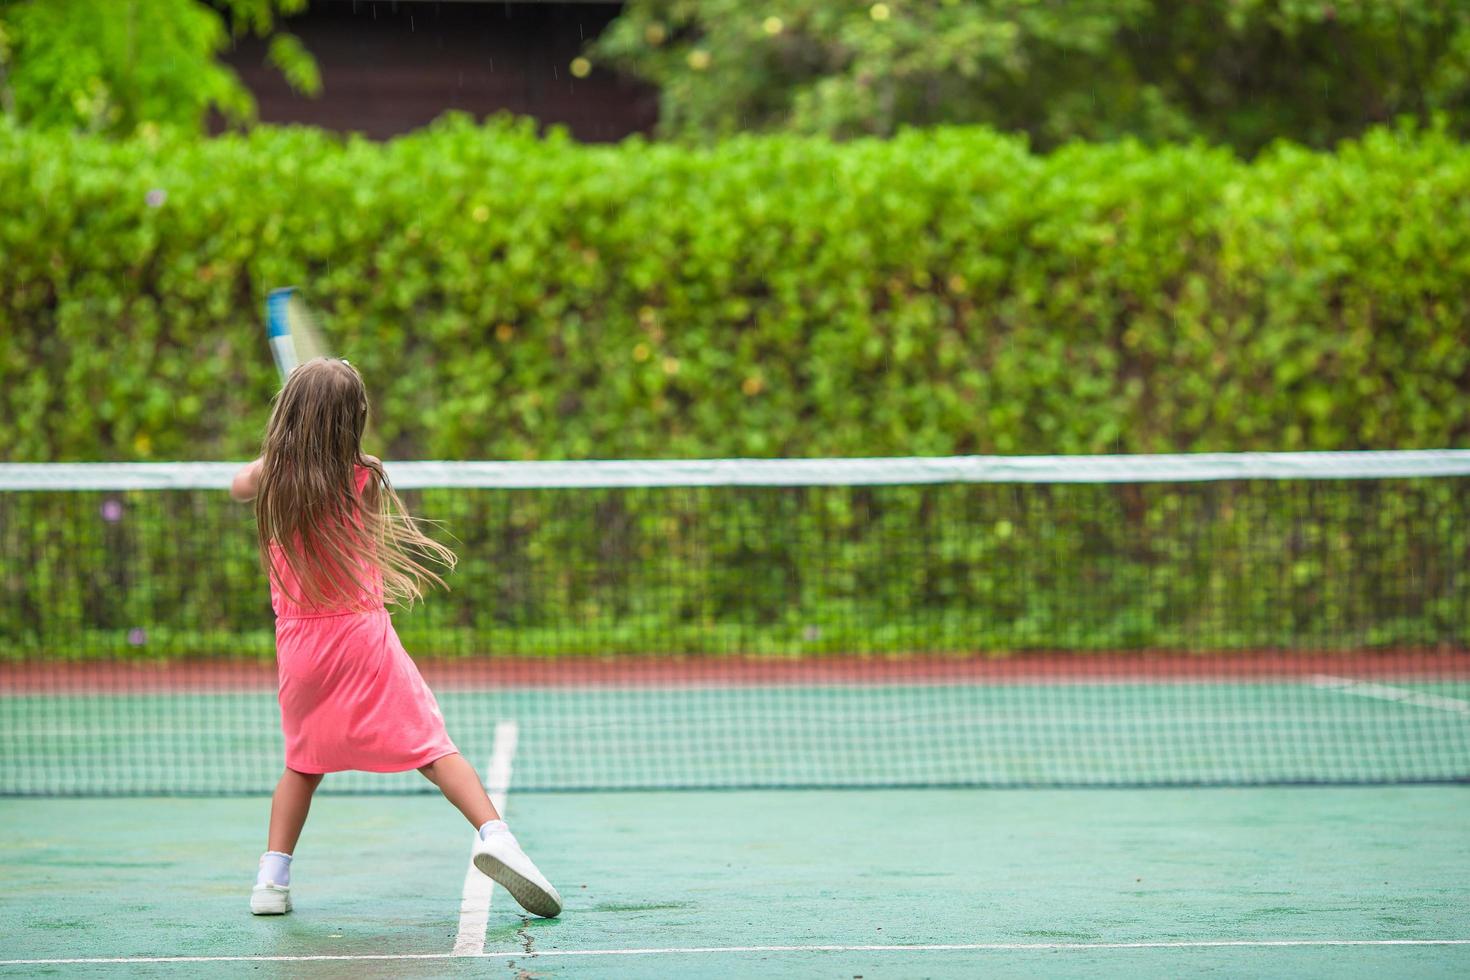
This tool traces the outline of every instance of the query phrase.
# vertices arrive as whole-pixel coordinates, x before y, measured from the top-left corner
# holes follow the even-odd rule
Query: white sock
[[[274,884],[282,886],[290,886],[290,866],[292,859],[292,855],[274,851],[267,851],[261,856],[256,885],[267,884]]]
[[[497,819],[488,821],[479,828],[479,836],[482,840],[487,839],[491,834],[500,833],[509,833],[509,829],[507,823],[502,819]]]

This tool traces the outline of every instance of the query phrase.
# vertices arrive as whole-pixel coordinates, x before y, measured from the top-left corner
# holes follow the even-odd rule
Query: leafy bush
[[[841,145],[803,138],[742,138],[706,151],[642,143],[588,148],[508,122],[479,128],[457,119],[387,145],[274,129],[204,143],[155,137],[116,142],[0,130],[0,456],[11,459],[243,458],[255,449],[276,381],[258,320],[269,287],[300,282],[329,313],[328,333],[363,371],[376,400],[378,449],[394,457],[525,458],[1124,452],[1455,446],[1470,438],[1470,151],[1439,132],[1378,131],[1329,155],[1283,146],[1247,165],[1219,149],[1074,146],[1045,158],[991,131],[951,129]],[[402,620],[404,635],[420,653],[692,650],[773,653],[987,649],[1236,649],[1464,644],[1464,620],[1452,570],[1465,545],[1457,486],[1433,485],[1294,498],[1236,488],[1194,496],[1088,489],[912,488],[799,495],[777,490],[664,497],[422,494],[422,513],[447,519],[467,558],[450,593]],[[207,652],[269,654],[268,611],[245,512],[212,493],[145,521],[155,497],[141,493],[0,496],[0,553],[27,556],[0,571],[0,634],[16,638],[9,655],[170,656]]]
[[[128,136],[141,127],[177,127],[197,134],[212,110],[234,123],[254,118],[255,101],[235,73],[216,59],[231,40],[249,33],[270,38],[267,57],[296,90],[315,95],[321,85],[315,63],[295,36],[276,30],[277,16],[304,11],[307,0],[151,0],[146,4],[108,0],[0,0],[0,113],[28,126]]]
[[[1448,115],[1459,134],[1470,133],[1470,8],[1462,3],[1406,3],[1401,0],[1190,0],[1071,0],[1062,4],[1026,0],[892,0],[888,2],[832,3],[827,0],[783,0],[754,7],[742,0],[634,0],[587,52],[591,59],[643,77],[661,89],[660,132],[683,139],[706,139],[754,129],[840,136],[891,134],[903,125],[984,124],[1028,134],[1038,146],[1051,147],[1072,139],[1110,139],[1129,135],[1150,140],[1203,138],[1252,153],[1282,135],[1320,147],[1401,116]]]
[[[456,118],[388,145],[279,128],[202,142],[153,136],[118,142],[0,129],[0,459],[243,458],[255,450],[276,382],[258,321],[269,288],[296,282],[326,311],[328,337],[363,370],[375,399],[377,450],[397,458],[547,458],[1119,452],[1447,447],[1470,438],[1470,151],[1440,132],[1378,131],[1329,155],[1283,145],[1250,164],[1202,147],[1073,146],[1047,157],[985,130],[946,129],[841,145],[794,137],[740,138],[707,150],[641,143],[589,148],[503,121],[481,128]]]

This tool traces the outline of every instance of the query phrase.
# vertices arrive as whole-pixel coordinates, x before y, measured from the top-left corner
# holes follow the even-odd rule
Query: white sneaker
[[[506,889],[522,908],[538,916],[556,917],[562,909],[561,897],[521,848],[512,833],[508,829],[490,833],[487,839],[477,840],[473,850],[473,862],[476,868]]]
[[[272,883],[256,884],[252,891],[250,905],[251,913],[255,915],[275,915],[289,913],[292,909],[289,886],[284,886]]]

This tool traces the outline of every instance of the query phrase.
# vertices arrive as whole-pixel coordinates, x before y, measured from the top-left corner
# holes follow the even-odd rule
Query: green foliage
[[[1281,145],[1249,164],[1218,148],[1075,145],[1047,157],[985,129],[947,129],[839,144],[791,136],[735,139],[707,151],[664,144],[587,147],[516,124],[451,120],[391,144],[266,128],[207,142],[154,133],[116,142],[0,126],[0,459],[244,458],[256,449],[276,380],[259,321],[268,289],[296,282],[325,310],[327,337],[363,371],[374,399],[377,452],[396,458],[529,458],[1127,452],[1441,447],[1470,444],[1470,150],[1440,131],[1378,130],[1330,155]],[[1465,642],[1452,571],[1465,546],[1462,494],[1448,482],[1337,488],[1299,499],[1244,485],[1177,496],[1128,488],[956,488],[626,495],[415,495],[417,512],[445,520],[465,558],[452,591],[399,621],[419,654],[693,651],[772,654],[915,650],[1352,648]],[[218,495],[171,497],[137,494],[0,494],[0,552],[33,556],[0,571],[0,656],[269,654],[268,612],[246,512]]]
[[[432,518],[461,556],[448,591],[397,617],[397,629],[419,656],[689,655],[786,657],[855,654],[1160,651],[1464,649],[1470,638],[1459,571],[1470,543],[1470,502],[1459,479],[1369,481],[824,487],[483,490],[443,489],[406,494],[412,512]],[[271,656],[271,614],[248,511],[219,491],[0,493],[0,547],[27,560],[0,566],[0,660]]]
[[[244,458],[256,448],[276,380],[258,322],[268,289],[298,283],[324,312],[327,338],[363,370],[374,398],[379,452],[395,458],[563,458],[1126,452],[1445,447],[1470,443],[1470,150],[1438,131],[1379,130],[1331,155],[1282,146],[1247,164],[1220,149],[1079,144],[1047,157],[985,130],[949,129],[840,144],[794,137],[740,138],[705,151],[639,143],[584,148],[559,135],[539,140],[528,123],[475,126],[456,118],[388,145],[275,128],[203,142],[158,135],[109,142],[0,127],[0,456],[10,460]]]
[[[591,49],[591,57],[656,83],[662,91],[661,130],[667,135],[698,140],[754,129],[846,136],[893,134],[902,125],[981,123],[1029,134],[1037,146],[1050,147],[1072,139],[1205,137],[1252,153],[1279,136],[1322,147],[1401,115],[1449,114],[1458,133],[1470,132],[1470,6],[1456,2],[1277,0],[1077,0],[1059,5],[1026,0],[899,0],[871,3],[789,0],[757,7],[738,0],[634,0]]]
[[[223,0],[222,10],[196,0],[0,0],[0,111],[27,126],[127,136],[146,123],[199,132],[209,111],[217,110],[234,123],[253,117],[254,101],[234,73],[215,59],[235,33],[271,34],[276,16],[304,10],[307,0]],[[295,88],[313,94],[321,87],[314,63],[296,38],[282,32],[271,39],[268,56]]]

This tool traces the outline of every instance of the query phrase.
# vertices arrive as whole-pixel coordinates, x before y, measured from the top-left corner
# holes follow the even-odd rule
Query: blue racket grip
[[[289,336],[288,307],[291,296],[296,292],[295,287],[282,287],[271,291],[267,300],[267,317],[268,335],[272,338],[283,336]]]

